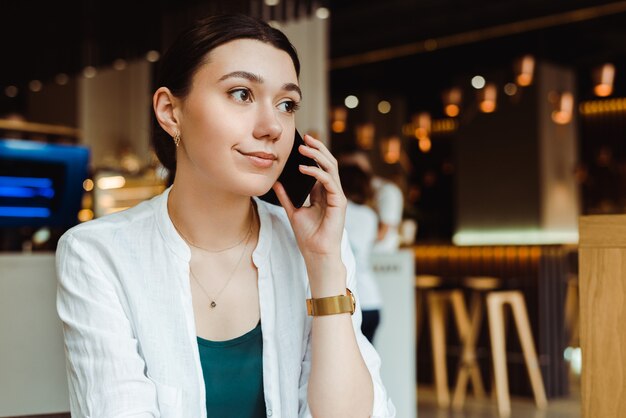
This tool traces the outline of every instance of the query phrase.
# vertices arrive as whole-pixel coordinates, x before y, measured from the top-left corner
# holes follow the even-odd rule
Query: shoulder
[[[367,205],[363,205],[348,201],[347,210],[347,217],[355,217],[367,222],[377,222],[377,215],[375,211]]]
[[[61,238],[59,244],[62,246],[71,242],[77,241],[84,245],[97,244],[108,245],[118,237],[123,236],[141,236],[144,230],[154,224],[154,199],[147,201],[145,201],[132,208],[101,217],[78,225],[68,230]]]

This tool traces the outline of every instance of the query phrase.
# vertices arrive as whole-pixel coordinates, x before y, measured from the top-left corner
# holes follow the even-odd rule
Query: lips
[[[275,154],[264,152],[242,152],[243,155],[248,156],[255,157],[268,160],[276,160],[277,158]]]
[[[255,152],[239,152],[254,166],[260,168],[270,168],[274,163],[277,159],[277,156],[274,154],[261,151]]]

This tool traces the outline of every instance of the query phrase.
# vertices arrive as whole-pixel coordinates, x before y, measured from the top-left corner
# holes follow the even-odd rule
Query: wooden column
[[[584,216],[580,220],[580,270],[579,277],[580,299],[580,316],[582,359],[582,418],[611,417],[626,417],[626,398],[624,394],[626,385],[626,215]]]

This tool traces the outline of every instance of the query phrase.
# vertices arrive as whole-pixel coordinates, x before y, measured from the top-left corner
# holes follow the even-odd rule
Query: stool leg
[[[470,319],[463,297],[462,292],[458,291],[452,291],[450,297],[452,305],[459,338],[463,345],[463,351],[460,359],[454,393],[452,400],[452,404],[455,409],[459,409],[463,407],[469,376],[468,365],[466,359],[466,353],[472,351],[473,347],[468,346],[470,335],[472,329]]]
[[[511,301],[513,313],[519,336],[530,381],[533,391],[537,408],[544,409],[547,405],[545,390],[538,361],[526,308],[525,302],[522,294],[516,291],[511,297]]]
[[[420,290],[415,289],[415,322],[416,326],[415,333],[415,345],[417,351],[419,347],[419,339],[421,332],[423,318],[422,314],[423,294],[424,293]]]
[[[458,310],[461,314],[457,315],[462,318],[456,322],[463,325],[463,335],[460,334],[463,347],[452,403],[455,409],[460,409],[463,407],[468,383],[471,378],[473,391],[475,396],[480,399],[485,398],[485,392],[479,367],[477,362],[476,347],[476,342],[480,328],[482,313],[481,296],[477,292],[472,295],[471,313],[469,317],[460,292],[461,302],[457,302],[459,306]]]
[[[509,417],[511,413],[506,358],[506,354],[503,313],[503,303],[499,295],[493,294],[487,294],[487,311],[491,343],[495,383],[495,390],[499,415],[502,417]]]
[[[474,394],[477,398],[481,399],[485,397],[485,391],[479,366],[477,362],[476,347],[476,342],[478,339],[482,322],[482,305],[483,307],[482,295],[478,292],[474,292],[472,295],[471,308],[471,322],[472,326],[470,335],[472,340],[471,341],[473,349],[473,363],[470,372],[470,377],[472,382]]]
[[[445,325],[444,310],[444,301],[442,297],[433,292],[429,292],[428,297],[429,318],[430,322],[433,360],[435,386],[436,390],[437,402],[440,407],[448,407],[450,402],[447,374],[446,359]]]

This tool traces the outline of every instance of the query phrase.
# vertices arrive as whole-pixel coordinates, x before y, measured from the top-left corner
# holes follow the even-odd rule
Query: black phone
[[[315,178],[300,172],[299,165],[317,166],[317,163],[312,159],[303,155],[298,151],[298,147],[304,143],[303,139],[296,129],[293,146],[284,168],[278,179],[284,187],[286,192],[292,203],[295,207],[300,208],[306,200],[316,182]],[[280,206],[280,202],[272,188],[268,193],[260,197],[264,201]]]

